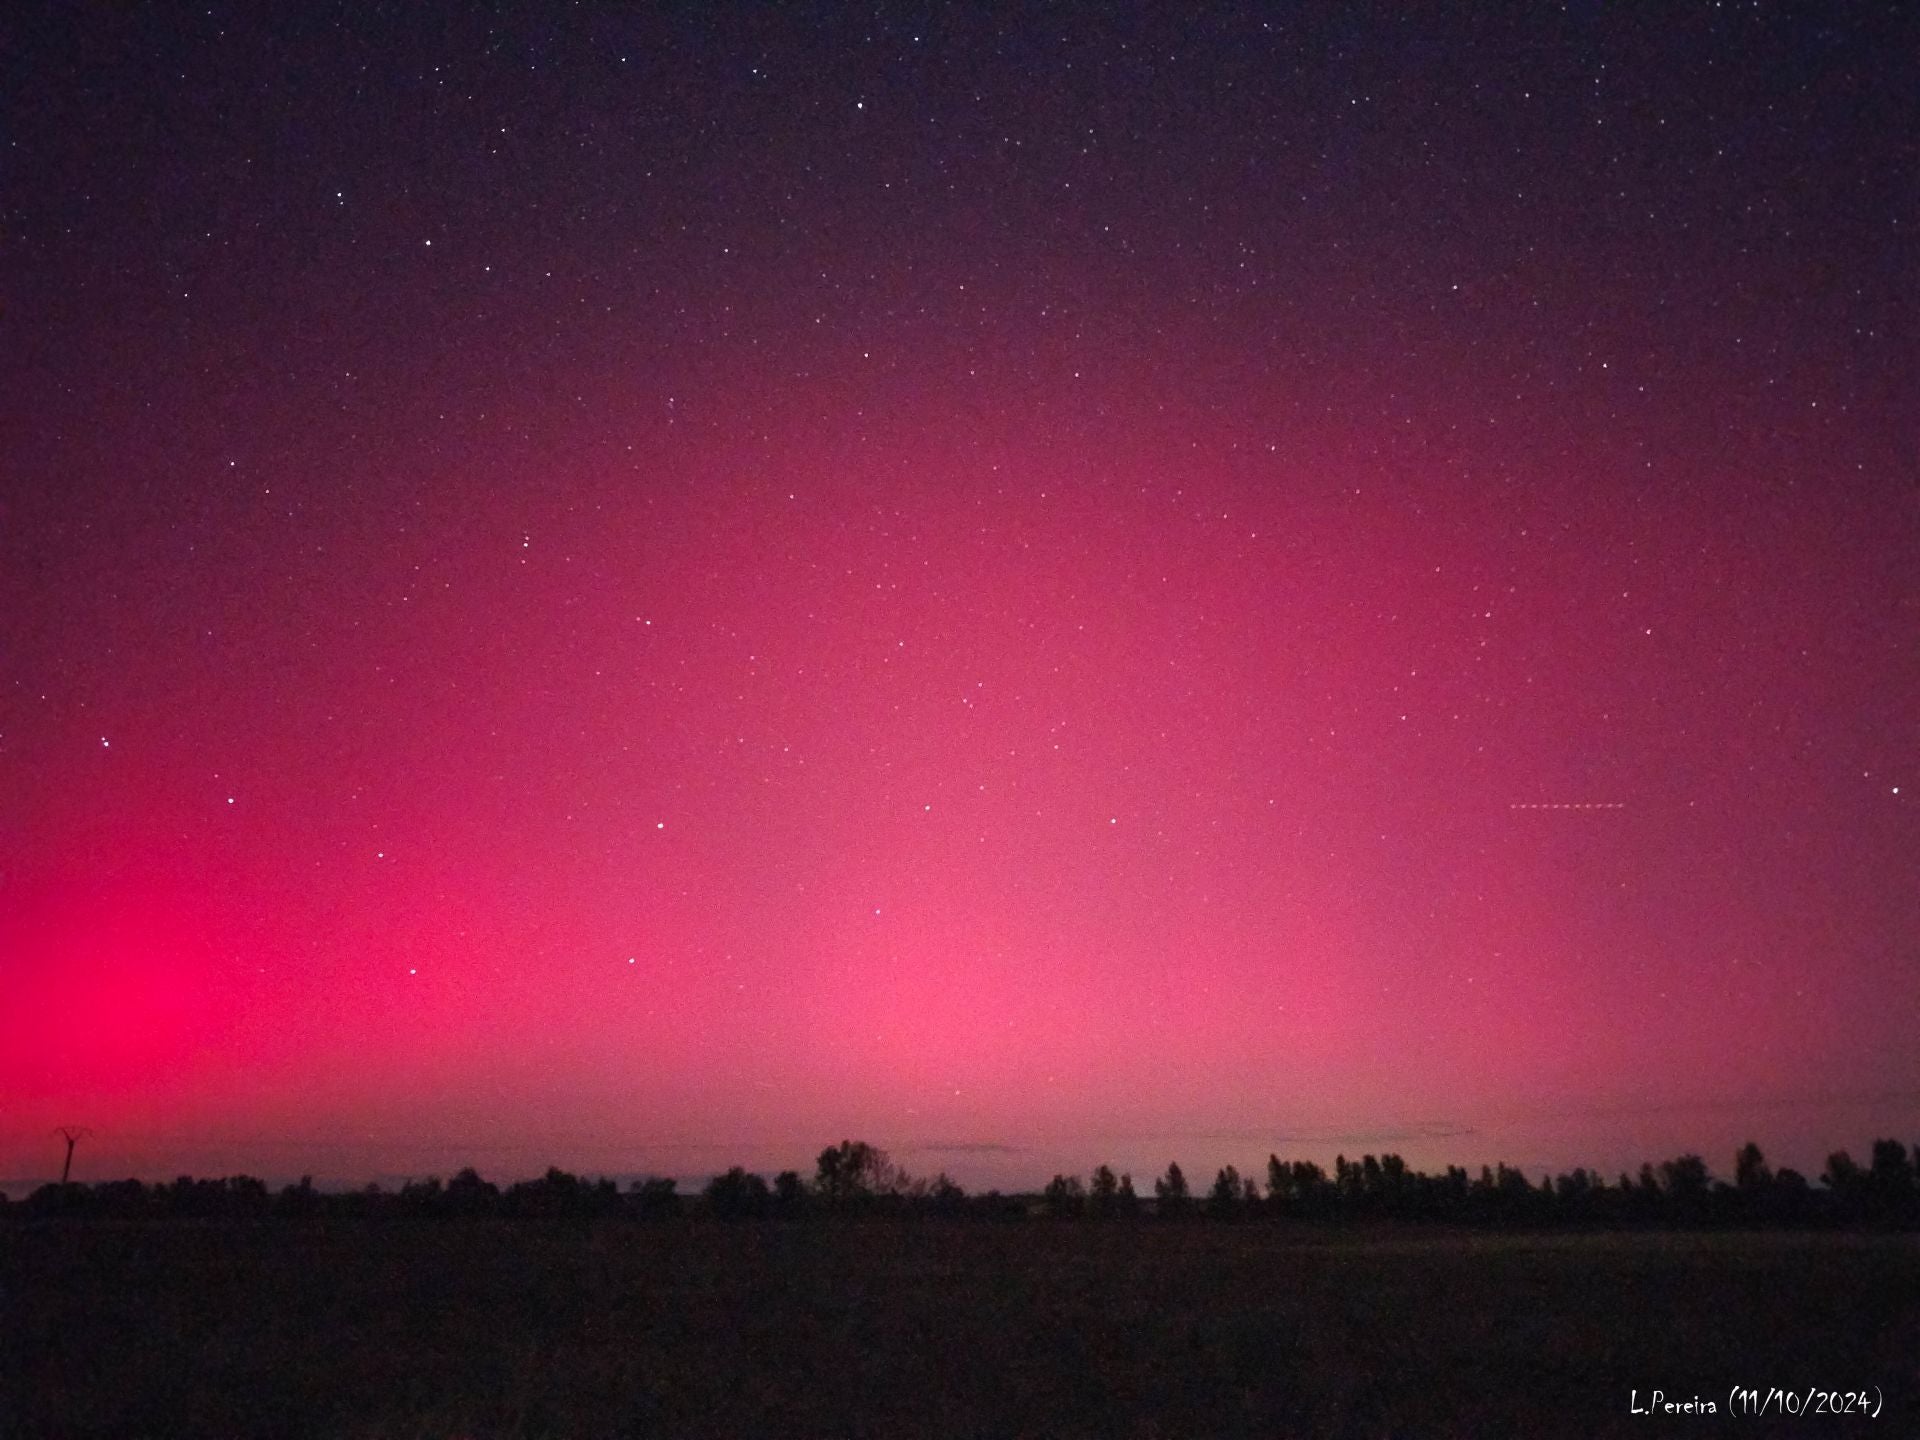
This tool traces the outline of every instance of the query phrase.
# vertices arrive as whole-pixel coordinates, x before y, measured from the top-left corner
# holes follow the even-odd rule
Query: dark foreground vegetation
[[[1006,1220],[1023,1218],[1347,1222],[1410,1221],[1491,1228],[1824,1227],[1920,1228],[1920,1179],[1914,1154],[1897,1140],[1874,1140],[1869,1165],[1860,1165],[1845,1151],[1832,1153],[1816,1186],[1792,1169],[1773,1170],[1752,1143],[1736,1154],[1733,1182],[1716,1179],[1701,1156],[1685,1155],[1612,1182],[1583,1168],[1535,1183],[1506,1164],[1482,1168],[1477,1177],[1456,1166],[1436,1175],[1410,1170],[1398,1155],[1336,1161],[1332,1174],[1313,1162],[1268,1159],[1264,1184],[1228,1165],[1197,1195],[1177,1162],[1153,1182],[1151,1198],[1139,1195],[1130,1176],[1099,1166],[1088,1179],[1057,1174],[1039,1195],[968,1194],[943,1173],[929,1181],[908,1176],[872,1144],[844,1141],[821,1152],[811,1181],[789,1170],[768,1181],[737,1166],[715,1177],[696,1195],[683,1195],[670,1177],[632,1181],[624,1191],[610,1179],[587,1180],[557,1168],[503,1190],[467,1168],[447,1182],[433,1176],[392,1189],[325,1192],[306,1180],[275,1192],[254,1177],[46,1185],[15,1205],[0,1195],[0,1222],[8,1218],[193,1218],[596,1219],[669,1220],[691,1213],[723,1220],[904,1216]]]
[[[0,1436],[1057,1436],[1178,1437],[1608,1435],[1705,1428],[1760,1435],[1826,1428],[1920,1434],[1920,1236],[1905,1232],[1893,1152],[1804,1188],[1746,1167],[1729,1186],[1680,1161],[1622,1187],[1415,1176],[1386,1160],[1339,1164],[1329,1177],[1282,1164],[1280,1186],[1253,1193],[1234,1175],[1186,1201],[1176,1170],[1129,1214],[1120,1179],[1054,1183],[1044,1197],[975,1197],[903,1176],[869,1145],[826,1151],[812,1180],[728,1172],[691,1197],[664,1180],[621,1189],[557,1172],[501,1191],[474,1176],[343,1195],[241,1180],[49,1187],[0,1215]],[[1869,1394],[1880,1418],[1753,1419],[1728,1415],[1734,1387]],[[1711,1416],[1647,1416],[1654,1393],[1716,1406]]]

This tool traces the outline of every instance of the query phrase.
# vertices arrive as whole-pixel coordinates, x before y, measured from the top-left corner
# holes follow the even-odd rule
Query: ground
[[[1879,1392],[1885,1409],[1877,1421],[1826,1417],[1815,1433],[1914,1434],[1920,1403],[1920,1238],[1894,1235],[1698,1234],[1497,1236],[1224,1225],[991,1224],[921,1220],[832,1223],[7,1223],[0,1233],[0,1435],[676,1436],[1081,1437],[1606,1435],[1722,1431],[1733,1386]],[[1714,1403],[1712,1418],[1634,1415],[1653,1393]],[[1742,1419],[1740,1435],[1810,1431]]]

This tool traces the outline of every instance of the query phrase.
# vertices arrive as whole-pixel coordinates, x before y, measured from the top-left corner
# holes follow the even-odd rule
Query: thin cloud
[[[1875,1092],[1813,1092],[1729,1098],[1639,1102],[1631,1101],[1609,1102],[1602,1101],[1558,1107],[1514,1110],[1499,1117],[1503,1122],[1534,1122],[1551,1120],[1625,1118],[1646,1116],[1872,1108],[1905,1106],[1920,1107],[1920,1090],[1890,1090]]]
[[[1015,1155],[1027,1153],[1023,1148],[998,1142],[931,1142],[902,1146],[904,1153],[960,1154],[965,1155]]]
[[[1477,1127],[1450,1121],[1418,1122],[1407,1126],[1363,1130],[1317,1129],[1284,1131],[1261,1129],[1203,1130],[1172,1131],[1124,1137],[1129,1140],[1214,1141],[1268,1145],[1386,1144],[1463,1137],[1478,1133]]]

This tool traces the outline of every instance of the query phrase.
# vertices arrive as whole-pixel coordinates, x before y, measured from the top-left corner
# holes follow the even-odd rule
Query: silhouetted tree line
[[[1732,1181],[1716,1179],[1700,1155],[1684,1155],[1609,1181],[1582,1168],[1535,1183],[1505,1164],[1470,1173],[1452,1165],[1439,1175],[1410,1170],[1399,1155],[1337,1157],[1331,1174],[1315,1163],[1269,1157],[1263,1183],[1226,1165],[1203,1196],[1196,1196],[1177,1162],[1153,1182],[1151,1201],[1137,1193],[1131,1176],[1101,1165],[1087,1178],[1057,1174],[1038,1196],[968,1193],[943,1173],[930,1179],[913,1178],[867,1142],[844,1141],[821,1152],[810,1180],[789,1169],[768,1180],[737,1166],[715,1177],[696,1195],[682,1195],[674,1179],[589,1180],[552,1167],[542,1177],[501,1188],[467,1168],[444,1182],[437,1177],[343,1192],[321,1191],[308,1178],[275,1192],[254,1177],[48,1184],[18,1203],[0,1196],[0,1219],[81,1216],[215,1220],[330,1217],[664,1220],[689,1215],[728,1221],[790,1220],[831,1215],[925,1215],[1012,1220],[1032,1217],[1093,1221],[1410,1221],[1498,1228],[1711,1226],[1920,1228],[1919,1153],[1891,1139],[1874,1141],[1867,1165],[1835,1151],[1815,1183],[1791,1169],[1773,1170],[1751,1142],[1736,1154]]]

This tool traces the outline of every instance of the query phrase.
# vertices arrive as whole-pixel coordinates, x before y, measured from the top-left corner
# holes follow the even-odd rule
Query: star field
[[[1766,5],[1472,14],[1222,5],[1151,18],[1082,5],[1024,18],[935,5],[828,14],[590,5],[457,17],[351,7],[32,7],[0,27],[14,85],[0,214],[0,1095],[0,1177],[42,1174],[53,1124],[86,1124],[107,1170],[386,1173],[796,1165],[845,1134],[924,1154],[961,1145],[968,1183],[1034,1184],[1062,1166],[1239,1163],[1392,1141],[1414,1163],[1624,1166],[1751,1139],[1796,1164],[1920,1115],[1915,446],[1915,26],[1897,5],[1822,13]]]

